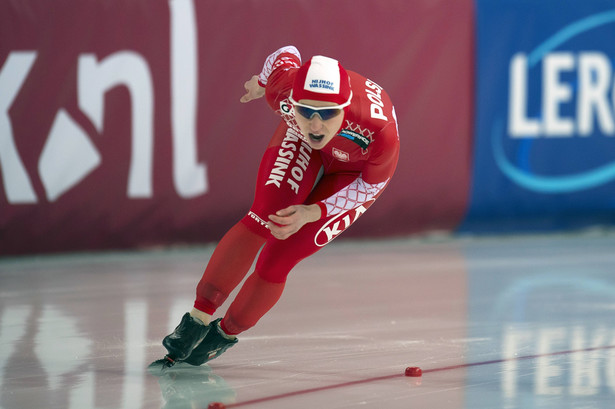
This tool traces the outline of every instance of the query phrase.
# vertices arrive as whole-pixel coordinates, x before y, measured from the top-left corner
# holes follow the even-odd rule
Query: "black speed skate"
[[[209,324],[210,330],[202,341],[192,351],[188,357],[184,359],[185,362],[192,365],[197,366],[214,359],[218,357],[228,349],[238,342],[237,338],[230,339],[224,334],[219,324],[222,318],[219,318]]]
[[[182,361],[189,357],[191,353],[205,338],[209,331],[210,327],[205,325],[201,322],[192,317],[189,313],[185,313],[180,323],[173,332],[165,337],[162,342],[163,346],[167,349],[168,353],[162,361],[165,365],[170,367],[179,361]]]

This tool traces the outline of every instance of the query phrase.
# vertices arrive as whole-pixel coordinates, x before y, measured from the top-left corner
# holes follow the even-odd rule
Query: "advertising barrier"
[[[217,241],[228,228],[246,214],[250,206],[260,157],[279,121],[263,100],[240,104],[244,82],[260,71],[266,56],[281,46],[296,45],[305,59],[319,53],[339,59],[347,69],[361,73],[386,88],[395,103],[401,137],[401,156],[396,174],[383,196],[345,236],[380,236],[455,229],[466,212],[472,115],[472,0],[434,3],[427,1],[270,1],[122,0],[45,2],[27,0],[0,3],[0,255],[83,250],[115,249]]]
[[[615,218],[615,85],[614,77],[615,45],[615,5],[612,1],[543,1],[477,0],[476,119],[470,212],[461,229],[472,231],[510,231],[577,228],[594,225],[614,224]]]

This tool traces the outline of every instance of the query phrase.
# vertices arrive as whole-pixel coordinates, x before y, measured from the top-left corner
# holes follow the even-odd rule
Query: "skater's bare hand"
[[[260,98],[265,94],[265,88],[261,87],[258,81],[259,76],[254,75],[251,79],[244,83],[244,87],[246,92],[240,99],[241,103],[246,103],[252,100]]]
[[[321,210],[318,205],[312,204],[314,205],[294,205],[278,211],[273,215],[269,215],[270,220],[267,224],[273,236],[281,241],[286,239],[298,231],[307,223],[317,221],[321,216]]]

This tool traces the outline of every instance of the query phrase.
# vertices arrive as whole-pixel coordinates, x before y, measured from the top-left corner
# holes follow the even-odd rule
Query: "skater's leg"
[[[209,315],[209,320],[193,311],[192,315],[201,319],[205,324],[209,324],[211,316],[246,275],[252,264],[259,250],[265,242],[264,238],[249,230],[244,223],[239,222],[229,230],[217,246],[196,289],[196,300],[194,305],[195,309]]]
[[[226,334],[231,335],[236,335],[254,326],[260,318],[270,310],[277,302],[281,296],[285,283],[283,282],[272,282],[264,279],[255,271],[245,282],[236,298],[230,307],[221,323],[221,327]]]
[[[271,236],[267,241],[260,254],[257,261],[255,271],[248,279],[229,308],[221,324],[222,329],[228,334],[236,335],[254,326],[280,299],[288,274],[300,261],[315,253],[347,228],[371,205],[373,201],[364,205],[357,209],[353,209],[338,215],[326,217],[315,222],[306,224],[296,233],[285,240],[278,240]],[[319,182],[308,202],[316,202],[347,185],[356,178],[357,174],[336,174],[326,176]],[[336,223],[335,228],[336,235],[324,232],[331,223]]]

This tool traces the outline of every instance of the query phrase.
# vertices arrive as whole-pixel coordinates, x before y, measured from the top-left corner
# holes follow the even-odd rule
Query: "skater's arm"
[[[279,49],[268,56],[260,73],[254,76],[243,85],[246,90],[246,94],[241,97],[240,102],[245,103],[260,98],[265,95],[265,91],[271,74],[275,71],[285,71],[291,68],[296,68],[300,65],[301,59],[299,51],[293,46],[287,46]]]
[[[286,46],[280,48],[268,56],[258,77],[259,82],[262,87],[264,87],[269,83],[269,78],[274,71],[285,71],[291,68],[298,68],[301,64],[301,55],[297,48],[293,46]]]
[[[280,102],[286,99],[290,93],[294,76],[290,73],[301,66],[301,57],[299,51],[293,46],[287,46],[279,49],[267,57],[260,73],[255,78],[253,77],[244,84],[246,88],[246,94],[241,98],[241,102],[248,102],[266,95],[267,104],[275,111],[280,110]]]

